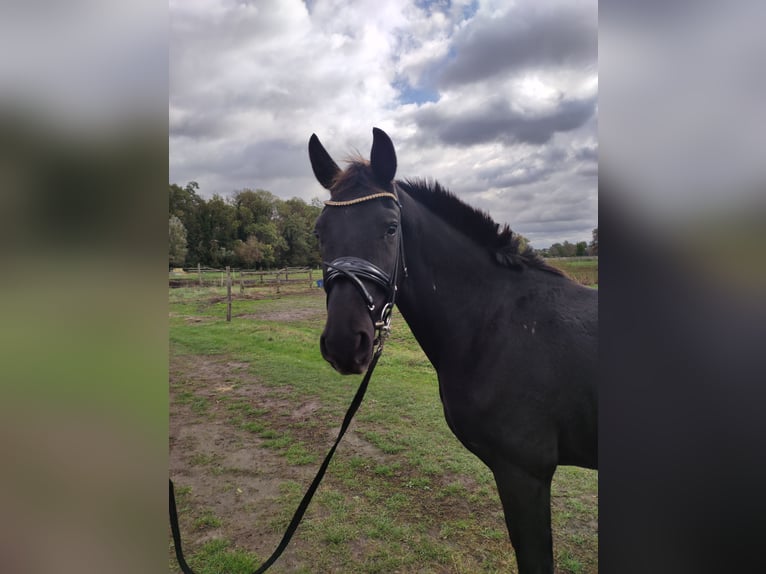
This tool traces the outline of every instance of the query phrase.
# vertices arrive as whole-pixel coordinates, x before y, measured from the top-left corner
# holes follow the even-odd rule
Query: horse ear
[[[322,145],[315,133],[310,138],[308,147],[310,160],[315,177],[323,187],[329,190],[336,176],[340,169]]]
[[[370,161],[373,172],[381,183],[387,186],[393,180],[396,173],[397,165],[397,159],[393,143],[387,134],[379,128],[373,128],[373,142],[370,155]]]

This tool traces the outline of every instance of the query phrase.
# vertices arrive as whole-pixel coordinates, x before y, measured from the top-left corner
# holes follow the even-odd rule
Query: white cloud
[[[202,195],[225,194],[244,187],[267,189],[282,197],[297,196],[307,200],[324,194],[312,176],[306,150],[309,135],[316,133],[337,161],[353,151],[368,155],[373,125],[388,131],[398,149],[400,177],[433,177],[469,202],[490,212],[495,219],[530,237],[540,247],[562,240],[587,240],[597,223],[596,114],[595,2],[477,2],[440,2],[316,0],[305,3],[297,0],[192,2],[171,1],[170,167],[172,183],[199,182]]]

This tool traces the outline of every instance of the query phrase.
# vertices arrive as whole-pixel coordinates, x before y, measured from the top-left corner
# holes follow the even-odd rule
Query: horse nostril
[[[356,338],[356,356],[359,363],[365,362],[367,356],[371,345],[371,340],[369,336],[366,332],[358,332]]]
[[[364,331],[347,332],[345,337],[339,337],[328,336],[324,332],[320,337],[320,350],[324,359],[335,369],[343,374],[361,373],[370,361],[372,345],[370,334]]]
[[[338,367],[335,360],[334,361],[327,348],[326,338],[323,334],[320,338],[320,350],[322,357],[334,368],[332,369],[338,370]]]
[[[364,347],[365,348],[369,348],[371,345],[371,340],[368,334],[369,333],[364,332],[361,334],[361,338],[360,345]]]

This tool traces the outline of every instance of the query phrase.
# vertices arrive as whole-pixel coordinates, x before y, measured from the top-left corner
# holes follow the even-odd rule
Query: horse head
[[[327,323],[319,341],[323,357],[341,374],[361,374],[371,362],[377,329],[387,328],[402,260],[400,209],[394,179],[397,164],[394,147],[389,137],[381,130],[373,127],[373,142],[369,161],[358,158],[351,161],[345,171],[339,168],[314,134],[309,141],[309,155],[313,171],[320,184],[330,192],[330,199],[315,223],[315,234],[318,238],[323,265],[324,285],[327,295]]]

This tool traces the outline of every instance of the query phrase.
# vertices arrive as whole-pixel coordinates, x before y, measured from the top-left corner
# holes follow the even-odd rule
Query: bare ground
[[[273,525],[285,522],[285,514],[280,503],[281,487],[289,481],[297,481],[303,491],[314,477],[320,461],[307,465],[292,465],[272,449],[263,446],[264,439],[236,425],[221,422],[232,402],[243,401],[257,409],[264,409],[271,428],[290,427],[293,434],[316,447],[317,452],[325,452],[335,438],[338,428],[329,433],[317,430],[311,426],[296,430],[295,423],[309,420],[321,406],[315,400],[299,404],[290,399],[290,388],[268,387],[259,383],[258,377],[248,372],[248,364],[213,356],[171,356],[170,371],[171,388],[170,409],[170,475],[177,491],[191,490],[179,497],[179,512],[184,549],[187,556],[206,542],[215,538],[226,538],[236,546],[256,552],[261,560],[267,558],[282,538],[282,531]],[[383,460],[391,458],[356,434],[351,427],[343,440],[343,451]],[[274,572],[291,572],[298,565],[302,547],[299,531],[274,568]],[[205,510],[217,517],[225,517],[221,526],[210,528],[195,527],[195,520],[205,515]],[[178,400],[183,392],[195,394],[197,405],[206,404],[204,412],[192,401]]]

